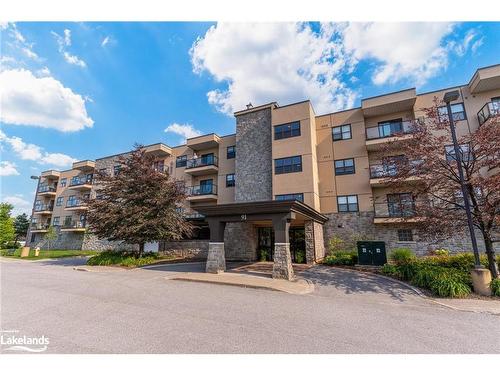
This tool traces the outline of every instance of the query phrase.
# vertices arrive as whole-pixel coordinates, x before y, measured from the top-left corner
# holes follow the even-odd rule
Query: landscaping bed
[[[355,269],[381,274],[407,282],[428,292],[437,297],[464,298],[470,296],[472,292],[472,280],[470,272],[474,267],[474,257],[472,253],[466,253],[450,255],[445,250],[437,251],[435,255],[426,256],[417,258],[408,248],[395,249],[389,254],[391,261],[380,268],[355,267],[358,261],[357,253],[353,251],[335,251],[325,258],[323,264],[333,266]],[[492,292],[492,298],[500,297],[500,279],[494,279],[491,284]],[[481,262],[486,268],[488,264],[486,256],[482,255]]]
[[[88,259],[87,265],[94,266],[114,266],[132,268],[154,264],[169,263],[179,261],[178,258],[171,256],[163,256],[156,253],[148,253],[138,257],[134,252],[112,251],[105,251]]]

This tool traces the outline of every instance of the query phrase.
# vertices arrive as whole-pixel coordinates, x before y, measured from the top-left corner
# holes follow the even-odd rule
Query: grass
[[[95,251],[77,250],[41,250],[38,257],[35,256],[35,250],[30,250],[29,256],[21,258],[20,256],[21,252],[21,249],[15,249],[14,251],[10,250],[0,250],[0,256],[12,258],[16,258],[28,260],[39,259],[50,259],[70,257],[81,256],[91,256],[99,253]]]
[[[144,255],[140,258],[136,257],[133,253],[125,252],[110,251],[106,251],[98,254],[88,259],[87,265],[96,266],[119,266],[131,268],[143,266],[156,263],[175,259],[175,257],[169,256],[160,256],[156,253],[151,253]]]

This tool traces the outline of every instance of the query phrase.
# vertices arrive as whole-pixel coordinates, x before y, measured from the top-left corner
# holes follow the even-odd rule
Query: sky
[[[47,169],[69,170],[73,161],[97,158],[130,150],[135,143],[148,144],[162,142],[172,146],[184,143],[186,138],[212,132],[222,135],[235,133],[235,122],[232,114],[250,102],[254,105],[275,101],[282,105],[310,99],[318,115],[358,106],[362,98],[413,87],[420,93],[467,83],[477,68],[499,63],[500,23],[249,23],[151,22],[64,23],[34,22],[0,24],[0,162],[1,200],[15,205],[14,214],[31,212],[36,182],[29,177]]]

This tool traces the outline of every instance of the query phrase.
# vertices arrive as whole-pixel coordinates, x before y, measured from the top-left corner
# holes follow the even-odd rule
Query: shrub
[[[491,281],[490,286],[492,291],[492,295],[495,296],[500,297],[500,278],[496,278]]]
[[[381,272],[386,275],[393,276],[397,276],[398,274],[398,269],[395,265],[389,264],[383,264],[385,265],[381,268]]]
[[[461,298],[465,297],[471,293],[471,289],[470,286],[463,282],[460,277],[450,272],[440,272],[436,273],[435,277],[430,281],[429,288],[435,295],[442,297]]]
[[[263,262],[267,260],[268,255],[268,251],[265,249],[260,249],[259,254],[259,258],[261,262]]]
[[[337,251],[326,257],[324,263],[331,266],[338,265],[348,266],[352,266],[356,264],[358,260],[358,257],[356,252]]]
[[[436,249],[431,252],[432,255],[439,256],[445,256],[449,255],[449,250],[445,249]]]
[[[345,242],[341,238],[337,236],[334,236],[329,240],[328,245],[328,249],[330,254],[343,251],[345,250]]]
[[[152,263],[158,259],[159,257],[157,253],[149,253],[139,258],[135,256],[135,254],[127,252],[108,251],[104,251],[99,254],[88,259],[87,264],[94,266],[103,266],[118,265],[128,267],[133,267],[146,265]]]
[[[416,286],[424,288],[429,289],[432,281],[435,280],[440,271],[435,267],[421,267],[416,269],[411,279],[412,284],[416,285]]]
[[[392,261],[398,265],[408,264],[414,260],[415,260],[415,256],[411,250],[407,248],[397,248],[392,250],[389,256]]]

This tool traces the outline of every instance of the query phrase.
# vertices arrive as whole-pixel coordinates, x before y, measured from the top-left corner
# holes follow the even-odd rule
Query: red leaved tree
[[[169,175],[167,171],[155,167],[155,158],[140,145],[135,145],[135,149],[131,153],[120,156],[118,160],[119,172],[112,174],[98,172],[94,179],[96,187],[96,198],[87,200],[88,207],[87,218],[90,231],[99,238],[139,245],[138,256],[142,255],[145,243],[167,240],[178,240],[191,233],[192,228],[190,223],[184,220],[182,214],[177,208],[185,198],[185,190],[183,185]]]
[[[444,105],[435,99],[434,107],[422,109],[426,117],[412,123],[409,134],[398,134],[402,139],[389,142],[383,149],[384,155],[392,155],[384,158],[384,165],[390,166],[386,178],[394,191],[407,191],[410,185],[414,200],[412,216],[420,219],[415,222],[416,227],[423,236],[438,240],[456,236],[467,231],[467,221],[455,154],[452,145],[450,126],[447,115],[440,114],[438,109]],[[466,188],[469,194],[474,227],[481,233],[484,242],[490,270],[493,277],[498,277],[498,266],[496,262],[493,242],[498,235],[500,224],[500,123],[498,113],[473,132],[465,131],[463,122],[457,129]],[[402,220],[411,220],[408,216]]]

